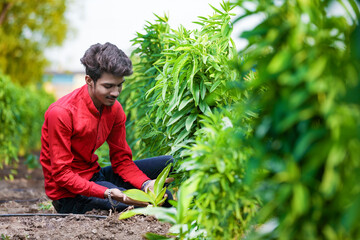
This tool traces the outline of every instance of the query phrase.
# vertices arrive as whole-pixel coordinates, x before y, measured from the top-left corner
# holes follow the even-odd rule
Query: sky
[[[73,0],[71,5],[69,5],[66,15],[69,20],[71,29],[68,34],[67,38],[62,46],[46,50],[45,54],[51,63],[49,70],[54,71],[84,71],[83,67],[80,62],[80,59],[92,44],[110,42],[116,45],[129,55],[133,49],[131,40],[136,36],[136,32],[144,33],[143,28],[147,21],[154,22],[156,18],[154,13],[160,16],[165,14],[169,16],[169,23],[171,28],[176,29],[181,25],[188,29],[198,28],[198,25],[191,22],[198,20],[198,16],[210,16],[215,12],[208,4],[220,9],[220,0],[150,0],[133,0],[129,1],[121,0]],[[247,45],[238,38],[239,31],[233,31],[233,37],[238,47]],[[244,28],[250,28],[249,24]]]

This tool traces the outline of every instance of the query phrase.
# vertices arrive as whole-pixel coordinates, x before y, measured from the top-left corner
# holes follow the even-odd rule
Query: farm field
[[[131,42],[136,47],[130,56],[134,73],[128,77],[118,98],[126,115],[126,140],[131,149],[133,160],[171,154],[174,160],[171,176],[175,179],[170,188],[176,192],[171,208],[154,207],[134,209],[141,215],[120,221],[118,213],[92,211],[85,215],[51,216],[39,216],[55,213],[43,189],[43,178],[38,159],[44,112],[55,99],[40,84],[18,85],[15,74],[0,72],[0,189],[0,239],[143,239],[148,230],[155,233],[146,235],[147,239],[216,240],[231,239],[271,240],[282,239],[301,240],[305,239],[346,240],[360,239],[360,189],[357,184],[360,180],[360,97],[360,10],[358,0],[329,0],[245,1],[239,0],[232,3],[224,1],[218,7],[210,6],[215,11],[212,16],[200,16],[197,22],[198,28],[191,30],[181,27],[174,29],[169,25],[169,16],[155,15],[155,21],[149,21]],[[110,136],[109,144],[96,144],[94,150],[101,168],[115,163]],[[261,18],[257,25],[242,32],[238,37],[248,42],[243,50],[237,49],[231,33],[244,23],[248,24],[254,15]],[[9,216],[4,214],[38,214],[35,216]],[[149,202],[143,192],[139,191],[139,196]],[[161,202],[162,198],[154,194],[152,198]]]

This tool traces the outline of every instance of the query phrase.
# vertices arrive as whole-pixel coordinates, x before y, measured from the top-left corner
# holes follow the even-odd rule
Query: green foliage
[[[53,207],[52,202],[53,201],[49,201],[45,202],[42,202],[38,204],[38,208],[41,210],[48,210],[52,208]]]
[[[56,1],[48,0],[35,1],[13,0],[0,0],[0,68],[3,72],[11,77],[12,81],[16,82],[22,85],[39,82],[42,78],[44,69],[48,63],[44,56],[43,51],[47,48],[53,46],[59,46],[65,38],[67,30],[67,22],[64,15],[66,8],[67,0],[60,0]]]
[[[152,215],[161,221],[166,222],[172,224],[168,234],[179,239],[204,239],[204,231],[201,229],[199,229],[196,223],[196,216],[197,212],[191,209],[190,207],[194,196],[193,195],[198,183],[197,181],[185,181],[182,185],[177,192],[177,197],[178,201],[169,200],[174,207],[170,208],[165,208],[149,206],[145,208],[140,208],[132,210],[131,209],[132,215],[139,214]],[[150,233],[144,235],[149,239],[169,239],[166,237],[161,235],[157,235]]]
[[[39,159],[39,157],[37,155],[33,154],[27,154],[25,162],[26,166],[30,169],[34,169],[42,167],[41,166]]]
[[[161,38],[162,46],[155,49],[161,49],[161,54],[156,54],[152,51],[146,53],[149,65],[146,65],[147,70],[152,72],[151,84],[141,86],[146,92],[145,96],[140,96],[137,106],[146,105],[144,114],[135,122],[134,131],[141,142],[138,152],[140,156],[171,154],[179,156],[181,147],[195,139],[194,134],[200,126],[200,115],[211,113],[216,107],[228,105],[238,101],[240,97],[235,91],[229,91],[226,85],[238,77],[237,72],[231,69],[227,62],[235,54],[234,45],[230,37],[232,29],[230,8],[229,4],[223,3],[221,11],[216,9],[217,13],[210,18],[200,17],[200,30],[188,31],[182,26],[177,31],[173,30],[166,34],[154,35]],[[157,56],[158,60],[154,63],[150,60],[152,56]],[[137,43],[145,44],[145,40],[139,39]],[[137,107],[131,109],[136,112]]]
[[[104,167],[109,166],[111,165],[109,153],[109,147],[107,143],[105,142],[104,144],[95,151],[95,153],[98,157],[98,162],[100,166],[100,167]]]
[[[11,83],[9,77],[0,74],[0,116],[2,125],[0,131],[0,168],[3,168],[4,165],[10,165],[13,159],[17,160],[18,146],[16,136],[19,131],[16,120],[19,115],[19,110],[15,105],[13,108],[13,104],[17,101],[16,96],[21,96],[20,91],[15,85]]]
[[[162,206],[160,205],[165,202],[166,198],[164,198],[165,193],[167,188],[165,186],[164,188],[165,181],[167,177],[169,174],[172,164],[169,164],[168,166],[164,168],[162,172],[160,173],[155,181],[154,187],[154,191],[150,190],[146,192],[136,189],[130,189],[123,192],[125,194],[132,199],[139,201],[151,203],[154,207]],[[140,213],[135,211],[131,210],[121,214],[118,219],[124,219],[128,218],[137,214],[139,214]]]
[[[252,132],[250,125],[251,120],[258,115],[253,111],[248,111],[235,114],[234,103],[248,104],[252,90],[244,91],[241,95],[238,89],[240,75],[228,61],[237,56],[230,35],[232,28],[230,20],[232,8],[226,3],[222,3],[222,11],[214,8],[216,12],[213,16],[208,18],[200,17],[200,30],[188,31],[181,26],[178,30],[166,35],[163,39],[166,47],[154,65],[158,72],[152,87],[148,89],[143,104],[148,104],[146,113],[134,125],[142,144],[140,151],[149,154],[161,154],[170,153],[181,158],[186,157],[184,161],[179,162],[180,171],[186,171],[191,178],[182,184],[178,194],[178,201],[174,210],[153,208],[139,209],[132,210],[132,214],[151,214],[174,225],[169,232],[180,239],[199,239],[203,237],[214,239],[232,239],[242,236],[248,227],[257,207],[258,202],[250,193],[249,187],[243,183],[244,179],[246,163],[251,152],[251,147],[238,148]],[[251,71],[246,74],[241,82],[254,81],[256,75]],[[193,146],[181,155],[185,147],[194,142]],[[191,187],[184,187],[190,183]],[[157,238],[152,234],[150,238]]]
[[[0,117],[1,121],[0,138],[0,168],[7,166],[16,166],[18,155],[25,155],[31,154],[32,151],[38,151],[41,146],[41,129],[43,121],[43,115],[50,104],[54,101],[54,97],[46,93],[43,89],[39,89],[34,86],[28,86],[27,88],[23,88],[11,82],[9,77],[8,77],[0,73]],[[30,155],[28,157],[29,165],[32,161]],[[35,166],[33,162],[31,166]]]
[[[4,240],[10,240],[11,239],[10,236],[2,234],[1,235],[1,239]]]
[[[261,178],[251,178],[258,181],[252,187],[260,196],[264,204],[259,214],[258,223],[263,223],[270,220],[276,223],[273,232],[254,232],[250,239],[359,239],[360,188],[356,186],[360,180],[360,167],[358,159],[360,148],[360,107],[358,95],[360,87],[360,66],[358,46],[359,42],[359,9],[355,2],[351,0],[346,5],[341,1],[303,1],[297,0],[279,1],[275,4],[271,1],[257,0],[250,7],[244,0],[236,3],[245,11],[238,21],[256,13],[264,19],[253,29],[241,35],[250,42],[243,52],[248,56],[245,63],[239,66],[240,72],[246,72],[256,64],[257,80],[246,84],[244,90],[250,89],[255,90],[266,87],[266,93],[253,97],[251,109],[261,109],[261,114],[253,124],[255,134],[249,138],[249,143],[255,150],[247,167],[248,175],[257,169],[263,169],[267,174]],[[328,13],[335,2],[337,9],[350,8],[349,12],[357,15],[341,16]]]
[[[169,238],[165,236],[149,232],[145,234],[144,237],[149,240],[170,240],[173,238]]]
[[[247,136],[251,135],[251,128],[248,127],[253,118],[248,114],[236,108],[229,110],[224,110],[220,112],[216,112],[209,117],[205,117],[202,121],[203,126],[197,133],[196,143],[191,146],[188,150],[182,153],[187,157],[181,164],[181,168],[189,171],[190,177],[188,181],[194,181],[198,182],[194,191],[195,197],[193,210],[197,212],[197,224],[206,230],[207,239],[238,239],[244,235],[250,225],[252,219],[257,211],[259,204],[256,197],[252,196],[249,186],[245,182],[245,172],[249,156],[253,155],[253,148],[246,146]]]
[[[326,0],[306,1],[298,0],[276,1],[255,0],[251,2],[238,0],[236,4],[243,10],[237,21],[245,21],[249,15],[258,15],[262,23],[241,35],[250,43],[240,54],[234,54],[227,35],[231,29],[226,4],[222,4],[223,11],[216,10],[215,16],[208,18],[200,18],[201,31],[188,31],[184,28],[162,35],[165,46],[154,65],[159,70],[146,93],[147,110],[134,126],[142,148],[140,152],[151,154],[173,153],[184,158],[180,163],[181,170],[189,173],[189,179],[182,183],[178,195],[178,201],[172,209],[150,208],[135,211],[154,216],[173,225],[169,232],[179,239],[239,239],[243,237],[250,239],[359,239],[360,188],[358,187],[360,166],[358,160],[360,145],[360,46],[359,8],[355,1],[334,1]],[[238,73],[234,72],[228,60],[234,56],[237,60]],[[331,13],[334,6],[338,9],[345,9],[346,16]],[[150,234],[151,239],[164,238]],[[273,227],[266,231],[263,225]],[[187,150],[178,149],[187,145]],[[192,187],[185,188],[190,182]]]
[[[133,62],[134,69],[134,73],[131,78],[127,79],[126,84],[119,98],[119,100],[122,104],[127,115],[127,123],[126,127],[127,133],[127,140],[133,152],[135,159],[141,159],[153,156],[145,151],[140,151],[147,146],[141,141],[142,133],[137,125],[139,125],[138,120],[145,118],[146,114],[152,107],[149,107],[150,101],[144,97],[147,90],[154,86],[156,77],[158,70],[153,65],[162,55],[161,53],[165,47],[164,35],[170,32],[170,28],[167,22],[168,18],[166,16],[162,17],[155,15],[157,18],[154,24],[149,22],[145,27],[146,34],[137,33],[137,37],[132,40],[134,44],[138,46],[133,52],[131,57]]]

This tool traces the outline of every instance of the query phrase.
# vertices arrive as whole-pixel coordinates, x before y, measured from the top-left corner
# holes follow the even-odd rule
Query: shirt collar
[[[90,96],[88,91],[87,84],[85,84],[82,88],[82,98],[84,99],[86,106],[91,113],[96,116],[99,116],[100,114],[100,113],[95,106]]]

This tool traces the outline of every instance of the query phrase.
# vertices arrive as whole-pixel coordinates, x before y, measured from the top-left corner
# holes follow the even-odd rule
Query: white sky
[[[136,32],[144,33],[143,28],[147,21],[152,22],[156,19],[153,13],[162,16],[166,13],[169,17],[169,23],[171,28],[176,29],[181,25],[188,29],[198,28],[198,25],[191,23],[198,20],[198,16],[207,16],[212,15],[215,11],[208,5],[210,4],[219,9],[221,0],[150,0],[82,0],[73,0],[73,2],[69,7],[67,15],[72,29],[62,47],[52,48],[45,52],[46,55],[52,63],[51,70],[58,71],[83,71],[83,67],[80,62],[80,59],[84,53],[92,44],[110,42],[116,45],[128,55],[132,49],[130,40],[136,36]],[[238,39],[239,31],[234,31],[233,37],[237,45],[246,45]]]

